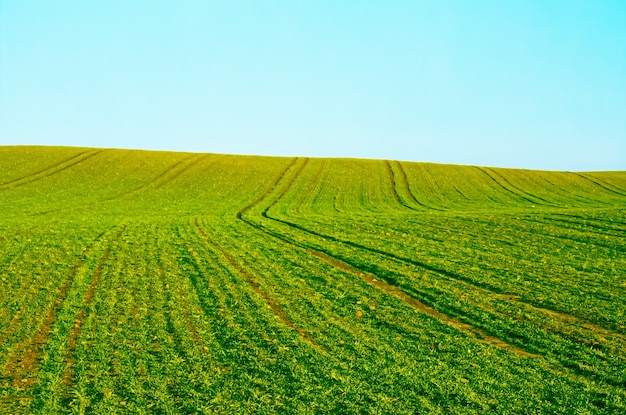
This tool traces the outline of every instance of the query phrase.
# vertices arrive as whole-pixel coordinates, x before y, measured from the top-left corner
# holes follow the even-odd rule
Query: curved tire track
[[[251,205],[240,210],[237,215],[239,219],[256,229],[264,233],[277,238],[293,246],[303,249],[333,265],[363,279],[371,285],[400,299],[414,308],[431,316],[464,332],[472,334],[497,347],[509,350],[521,356],[527,357],[535,355],[518,347],[486,334],[480,330],[468,324],[461,323],[414,298],[396,286],[383,281],[369,273],[361,270],[356,266],[336,257],[329,252],[319,249],[272,231],[250,220],[243,216],[244,211],[251,210]],[[320,234],[302,227],[298,225],[269,216],[268,212],[290,188],[306,164],[306,162],[288,181],[285,187],[261,213],[262,217],[282,223],[288,226],[320,237],[338,242],[343,242],[336,238]],[[284,171],[271,189],[264,195],[269,195],[285,177],[290,167]],[[367,247],[359,244],[349,243],[352,247],[372,251]],[[255,205],[261,204],[262,199],[255,201]],[[388,253],[378,250],[373,251],[387,255]],[[397,259],[401,260],[401,258],[391,254]],[[432,271],[437,269],[429,266]]]
[[[514,186],[507,180],[502,176],[491,169],[486,168],[482,167],[475,167],[484,174],[499,187],[503,189],[507,192],[530,203],[534,205],[539,204],[546,204],[552,207],[552,204],[544,199],[529,194]],[[497,175],[500,179],[504,181],[512,188],[506,186],[496,179],[493,175]],[[531,199],[528,197],[536,198],[540,200],[540,202]],[[511,188],[518,190],[517,191],[511,190]],[[491,174],[488,172],[490,170]]]

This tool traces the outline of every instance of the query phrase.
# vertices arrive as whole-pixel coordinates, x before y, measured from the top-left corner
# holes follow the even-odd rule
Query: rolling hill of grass
[[[0,147],[0,413],[395,413],[620,413],[626,410],[626,172],[568,173],[375,160],[259,157],[59,147]]]

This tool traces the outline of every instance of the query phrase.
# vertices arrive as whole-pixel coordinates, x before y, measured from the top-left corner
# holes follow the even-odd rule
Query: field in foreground
[[[626,404],[626,172],[584,173],[548,172],[373,160],[277,158],[76,148],[0,147],[0,413],[152,413],[167,414],[190,413],[624,413]]]

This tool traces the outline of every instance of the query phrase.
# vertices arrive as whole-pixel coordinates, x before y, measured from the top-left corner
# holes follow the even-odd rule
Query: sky
[[[0,0],[0,145],[59,145],[287,156],[352,157],[569,171],[626,170],[626,0],[417,1],[383,0],[238,1],[162,0]]]

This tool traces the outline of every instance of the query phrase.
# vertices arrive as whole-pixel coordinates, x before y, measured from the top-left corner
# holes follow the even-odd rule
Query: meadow
[[[229,414],[233,413],[462,414],[626,413],[626,172],[554,172],[377,160],[267,157],[58,147],[6,147],[0,151],[0,414]]]

